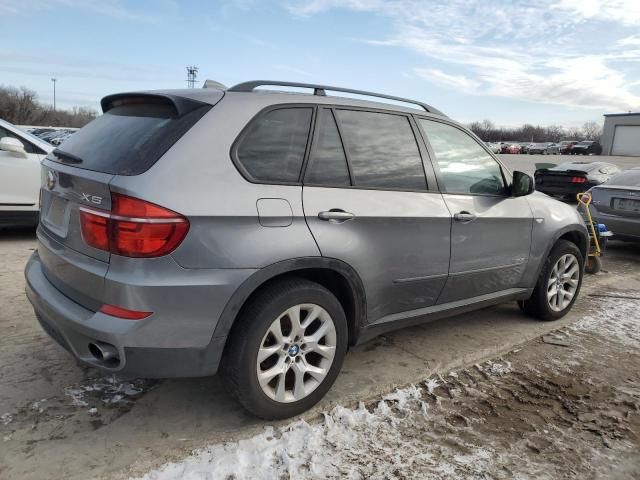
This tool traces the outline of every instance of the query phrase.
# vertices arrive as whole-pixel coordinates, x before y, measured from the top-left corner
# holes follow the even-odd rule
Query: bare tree
[[[582,128],[585,137],[589,140],[600,141],[602,134],[602,127],[597,123],[592,121],[584,124]]]
[[[25,87],[16,88],[0,86],[0,118],[18,125],[35,125],[81,127],[96,117],[97,111],[84,107],[74,107],[72,111],[60,110],[53,111],[51,106],[39,103],[35,92]]]

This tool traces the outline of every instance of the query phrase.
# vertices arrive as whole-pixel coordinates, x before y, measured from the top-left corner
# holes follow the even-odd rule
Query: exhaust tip
[[[111,366],[119,364],[119,357],[117,349],[112,345],[106,343],[100,342],[91,342],[88,346],[89,351],[94,358],[99,362],[107,364]]]

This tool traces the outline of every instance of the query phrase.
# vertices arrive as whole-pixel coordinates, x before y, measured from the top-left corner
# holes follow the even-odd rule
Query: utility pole
[[[51,78],[51,80],[53,84],[53,110],[55,113],[56,109],[56,84],[57,78]]]
[[[188,66],[186,67],[187,73],[187,84],[188,88],[195,88],[195,85],[198,71],[198,67],[196,66]]]

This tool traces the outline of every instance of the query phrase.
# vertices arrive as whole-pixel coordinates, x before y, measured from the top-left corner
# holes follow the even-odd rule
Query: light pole
[[[51,78],[51,80],[53,83],[53,110],[55,113],[56,109],[56,83],[57,79],[55,78]]]

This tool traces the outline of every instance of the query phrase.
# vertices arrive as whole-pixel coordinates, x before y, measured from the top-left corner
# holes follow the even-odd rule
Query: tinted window
[[[319,131],[317,144],[314,148],[307,171],[305,181],[308,183],[335,186],[346,186],[350,185],[350,179],[345,155],[337,127],[331,110],[323,110],[319,124]]]
[[[203,105],[177,118],[175,109],[171,104],[159,103],[120,105],[97,118],[65,140],[64,144],[47,157],[55,161],[72,162],[75,167],[119,175],[137,175],[147,170],[187,131],[210,109],[211,105]]]
[[[505,190],[500,166],[473,138],[463,131],[455,127],[443,123],[421,119],[419,123],[425,132],[434,152],[445,190],[450,193],[471,194],[503,194]]]
[[[337,113],[352,169],[353,183],[358,186],[387,188],[401,190],[426,190],[426,181],[423,166],[416,141],[408,119],[404,116],[370,112],[346,110],[338,110]]]
[[[312,113],[312,108],[289,108],[273,110],[254,120],[237,148],[237,156],[238,160],[250,175],[256,180],[268,182],[297,182],[299,177],[307,142]]]

